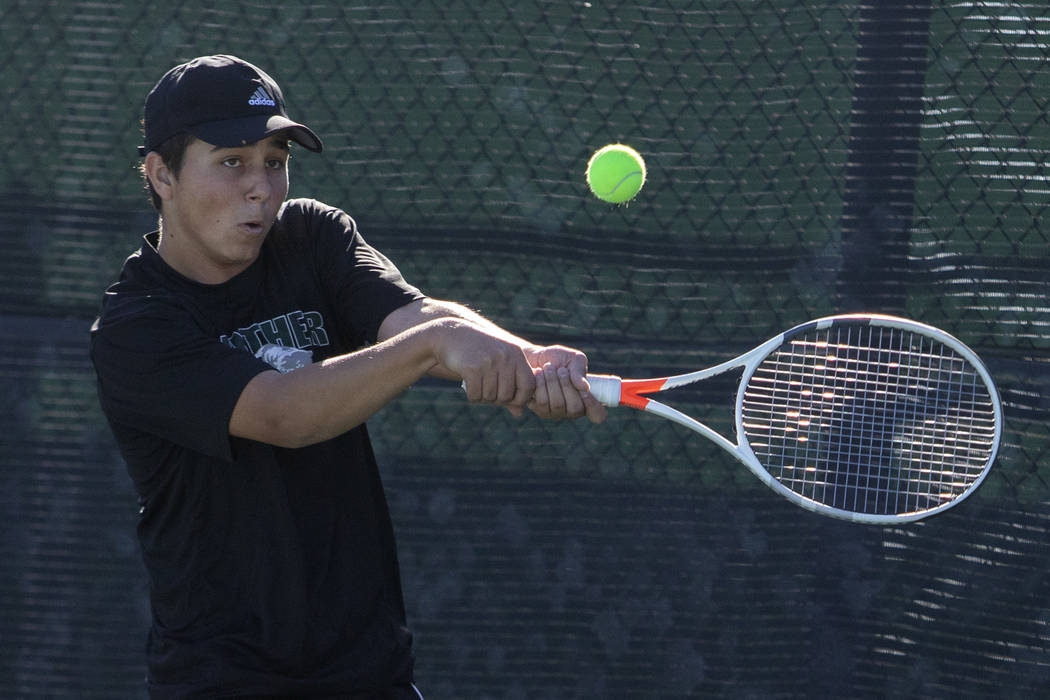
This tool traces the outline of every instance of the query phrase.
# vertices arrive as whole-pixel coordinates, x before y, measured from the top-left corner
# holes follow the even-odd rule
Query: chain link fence
[[[323,136],[325,154],[292,153],[292,196],[311,196],[344,208],[411,281],[433,296],[467,303],[521,336],[581,347],[596,371],[652,376],[713,365],[805,319],[848,311],[899,313],[948,330],[982,354],[1003,392],[1008,424],[999,461],[980,491],[956,510],[905,528],[871,528],[830,521],[787,505],[702,438],[664,421],[616,411],[604,426],[544,423],[467,405],[455,387],[424,381],[370,421],[399,534],[410,620],[417,634],[420,684],[428,697],[1024,697],[1050,683],[1048,352],[1050,348],[1048,202],[1050,7],[1036,2],[814,2],[802,0],[704,0],[648,3],[524,1],[384,3],[184,2],[169,6],[118,1],[11,0],[0,7],[0,85],[11,121],[0,137],[0,362],[7,428],[0,440],[0,550],[8,574],[0,583],[0,685],[8,696],[140,697],[149,610],[134,538],[135,497],[96,403],[85,341],[101,292],[155,221],[136,169],[142,99],[166,68],[202,53],[233,53],[261,66],[282,83],[292,114]],[[646,188],[627,206],[607,206],[588,195],[582,173],[593,150],[616,140],[642,151],[650,171]],[[678,403],[717,429],[730,432],[732,379]]]

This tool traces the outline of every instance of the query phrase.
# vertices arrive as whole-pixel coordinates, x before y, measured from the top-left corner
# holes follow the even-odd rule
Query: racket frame
[[[870,524],[886,524],[915,521],[953,507],[973,493],[985,479],[996,456],[1001,441],[1003,418],[1000,398],[990,373],[975,352],[953,336],[937,328],[912,320],[881,314],[844,314],[821,318],[798,325],[770,339],[738,357],[702,370],[660,378],[644,379],[624,379],[611,375],[587,374],[591,392],[606,407],[626,406],[657,415],[700,433],[733,455],[766,485],[793,503],[817,513],[851,521]],[[961,356],[975,369],[989,392],[994,414],[994,435],[989,457],[978,477],[959,495],[937,506],[919,511],[894,514],[860,513],[827,505],[805,497],[780,483],[761,463],[748,442],[744,428],[743,408],[745,395],[751,377],[764,360],[791,338],[811,332],[829,329],[838,324],[864,322],[871,326],[895,328],[921,334],[944,344]],[[699,382],[742,367],[734,408],[735,442],[701,422],[647,395]]]

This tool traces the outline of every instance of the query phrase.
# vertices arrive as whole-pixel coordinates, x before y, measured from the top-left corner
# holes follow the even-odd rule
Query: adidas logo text
[[[275,102],[263,87],[259,87],[249,100],[249,105],[256,106],[276,106]]]

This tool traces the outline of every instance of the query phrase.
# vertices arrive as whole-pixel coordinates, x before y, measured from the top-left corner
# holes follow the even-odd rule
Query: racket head
[[[961,502],[978,488],[993,464],[1002,436],[1002,411],[999,396],[989,372],[976,354],[956,338],[934,327],[894,316],[853,314],[823,318],[802,324],[781,335],[779,343],[766,343],[767,352],[746,365],[738,390],[735,415],[738,444],[742,460],[769,486],[799,505],[830,516],[874,524],[910,521],[933,515]]]

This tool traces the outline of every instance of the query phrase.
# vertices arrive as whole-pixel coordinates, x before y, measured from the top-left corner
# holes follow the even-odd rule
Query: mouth
[[[248,233],[254,235],[258,235],[264,233],[266,230],[261,221],[255,220],[249,220],[251,221],[246,221],[239,224],[239,228]]]

